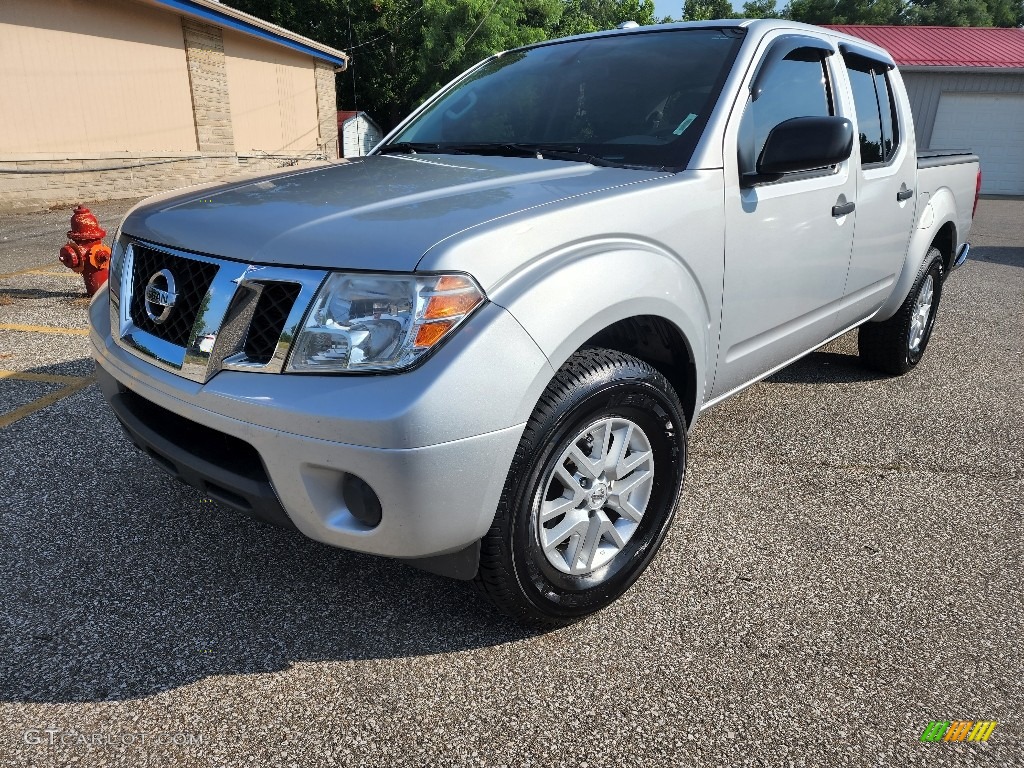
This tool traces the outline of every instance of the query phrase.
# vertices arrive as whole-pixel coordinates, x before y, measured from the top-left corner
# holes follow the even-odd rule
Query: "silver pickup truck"
[[[432,96],[365,158],[198,191],[179,191],[145,201],[128,214],[115,239],[109,286],[91,304],[92,341],[102,390],[132,441],[165,470],[220,502],[338,547],[404,559],[419,568],[474,582],[499,608],[523,622],[554,626],[590,614],[622,596],[655,557],[673,517],[685,474],[687,436],[702,411],[857,326],[864,365],[897,376],[917,366],[930,339],[945,279],[964,261],[980,181],[977,158],[967,152],[918,154],[906,90],[889,53],[855,38],[787,21],[716,21],[616,30],[543,43],[490,57]]]

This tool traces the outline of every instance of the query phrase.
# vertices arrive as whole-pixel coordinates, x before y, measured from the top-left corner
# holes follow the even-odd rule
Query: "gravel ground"
[[[1024,500],[1024,201],[983,200],[975,227],[973,259],[947,283],[937,329],[921,367],[902,379],[879,378],[858,367],[852,333],[703,416],[691,437],[691,464],[676,523],[659,557],[625,598],[590,621],[537,635],[497,617],[469,588],[392,562],[331,549],[222,509],[155,470],[122,436],[94,385],[0,430],[0,619],[0,762],[2,766],[424,765],[997,766],[1024,765],[1021,566]],[[68,277],[23,275],[0,281],[0,322],[85,328],[85,306]],[[91,371],[85,337],[0,331],[0,369],[83,376]],[[0,274],[54,263],[70,212],[0,217]],[[988,744],[921,744],[918,739],[929,720],[998,720]],[[0,412],[24,401],[30,385],[0,381]],[[102,221],[110,232],[125,204],[105,204]]]

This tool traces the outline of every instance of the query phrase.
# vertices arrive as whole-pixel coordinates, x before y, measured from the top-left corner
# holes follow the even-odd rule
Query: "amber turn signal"
[[[454,321],[447,320],[427,324],[420,326],[416,335],[415,344],[416,347],[431,347],[445,335],[454,325]]]
[[[444,295],[435,295],[430,298],[424,313],[425,319],[437,319],[467,314],[471,310],[480,302],[480,296],[473,290],[473,292],[456,293]]]
[[[457,275],[444,275],[439,278],[435,286],[434,290],[440,292],[462,290],[470,289],[476,292],[476,286],[471,280],[463,276]]]

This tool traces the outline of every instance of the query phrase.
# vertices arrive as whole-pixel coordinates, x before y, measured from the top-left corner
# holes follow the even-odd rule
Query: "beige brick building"
[[[177,187],[289,166],[305,165],[337,159],[338,147],[334,74],[347,65],[343,53],[211,0],[1,0],[0,5],[0,77],[5,99],[0,114],[0,209],[138,196]]]

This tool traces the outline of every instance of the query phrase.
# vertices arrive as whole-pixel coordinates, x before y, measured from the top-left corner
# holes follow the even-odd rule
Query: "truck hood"
[[[597,167],[582,163],[541,159],[450,155],[383,155],[223,186],[167,194],[143,202],[126,217],[121,230],[130,236],[181,249],[253,263],[391,271],[412,271],[425,252],[447,237],[497,218],[541,205],[664,176],[661,172]]]

